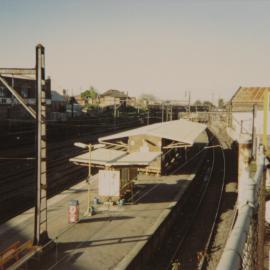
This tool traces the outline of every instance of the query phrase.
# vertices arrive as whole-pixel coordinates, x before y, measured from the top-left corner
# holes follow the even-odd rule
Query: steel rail
[[[219,147],[222,152],[223,160],[223,171],[222,186],[220,191],[220,195],[219,199],[216,213],[214,219],[209,236],[204,249],[204,254],[208,254],[210,246],[211,241],[212,242],[214,235],[214,231],[216,227],[218,219],[220,213],[221,205],[223,197],[224,190],[225,186],[225,177],[226,161],[224,151],[222,146],[220,145],[215,146],[218,147]],[[202,270],[205,266],[206,260],[206,256],[203,256],[198,266],[198,270]]]
[[[184,228],[184,232],[182,235],[181,239],[178,244],[175,251],[171,257],[170,261],[166,268],[168,270],[170,270],[172,266],[172,262],[173,262],[179,257],[179,253],[182,248],[183,245],[195,221],[195,219],[199,212],[199,210],[205,197],[207,191],[211,180],[215,162],[215,157],[214,150],[212,150],[213,158],[211,166],[211,169],[209,166],[208,169],[210,168],[210,173],[208,176],[207,173],[209,173],[209,170],[206,171],[206,174],[204,174],[203,179],[207,176],[207,181],[204,186],[203,184],[202,186],[203,192],[199,193],[201,194],[199,201],[196,206],[196,208],[191,217],[191,222],[185,224]]]

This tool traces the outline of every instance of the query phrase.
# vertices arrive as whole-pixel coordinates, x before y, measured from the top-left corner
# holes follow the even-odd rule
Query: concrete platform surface
[[[169,213],[177,201],[187,188],[194,176],[194,172],[188,172],[185,174],[162,177],[146,176],[137,181],[134,197],[135,204],[120,206],[109,206],[99,205],[97,209],[97,214],[91,217],[83,217],[87,203],[87,184],[83,182],[48,200],[48,230],[50,238],[55,242],[56,248],[51,250],[42,260],[42,264],[38,269],[96,269],[124,269],[127,264],[140,249],[159,226]],[[34,209],[31,209],[0,226],[0,250],[4,249],[11,244],[19,240],[24,241],[33,239],[33,217]],[[68,202],[73,199],[79,200],[81,220],[76,224],[67,224],[67,212]],[[91,200],[96,196],[97,190],[97,180],[95,177],[91,185]]]

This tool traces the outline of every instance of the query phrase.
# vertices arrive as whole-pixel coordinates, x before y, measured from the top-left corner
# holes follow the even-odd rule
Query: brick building
[[[0,81],[0,119],[13,118],[25,118],[29,117],[29,115],[16,99],[4,85]],[[6,76],[2,76],[8,83],[10,85],[19,93],[21,97],[25,99],[26,103],[35,109],[36,99],[36,82],[34,78],[29,76],[10,76],[4,75]],[[45,82],[46,94],[46,102],[48,106],[48,111],[50,111],[51,99],[51,81],[49,77]]]

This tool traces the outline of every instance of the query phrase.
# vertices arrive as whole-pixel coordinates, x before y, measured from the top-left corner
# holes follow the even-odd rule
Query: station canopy
[[[71,163],[72,162],[83,164],[87,164],[89,163],[89,159],[91,159],[91,163],[97,165],[105,165],[109,163],[114,162],[119,159],[127,155],[127,152],[119,150],[102,148],[101,148],[91,151],[91,157],[88,152],[85,153],[70,159]]]
[[[173,141],[172,148],[177,147],[192,146],[199,135],[206,129],[206,125],[181,119],[182,120],[178,120],[154,124],[130,130],[125,132],[121,132],[113,135],[99,138],[100,143],[126,148],[126,150],[118,150],[111,148],[101,148],[91,151],[91,156],[90,158],[89,152],[80,155],[70,159],[71,162],[83,165],[88,165],[91,158],[91,164],[99,166],[147,166],[162,155],[161,151],[152,152],[148,151],[142,151],[130,153],[127,150],[127,145],[115,143],[113,141],[137,135],[146,135],[158,137]]]
[[[103,137],[99,138],[99,143],[104,143],[109,142],[115,140],[137,135],[146,135],[158,137],[170,140],[189,145],[193,145],[197,137],[206,129],[206,125],[189,121],[182,119],[181,120],[177,120],[166,122],[158,123],[138,128],[108,136]]]

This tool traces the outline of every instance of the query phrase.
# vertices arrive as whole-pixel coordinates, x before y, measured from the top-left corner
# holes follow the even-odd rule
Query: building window
[[[28,96],[28,88],[24,87],[22,87],[22,89],[21,93],[23,98],[27,98]]]
[[[5,95],[5,88],[4,87],[0,87],[0,97],[4,97]]]

